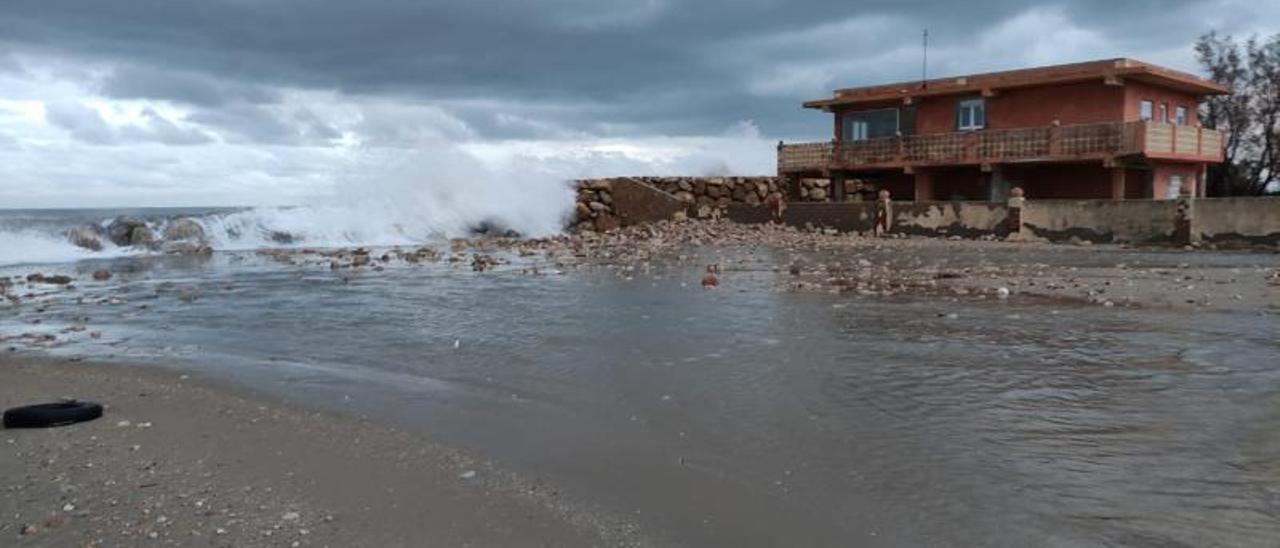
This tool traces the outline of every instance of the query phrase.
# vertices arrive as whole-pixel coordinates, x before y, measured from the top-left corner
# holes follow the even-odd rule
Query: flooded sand
[[[1113,307],[1015,296],[1006,300],[928,295],[868,296],[785,290],[793,249],[692,250],[686,261],[655,260],[638,269],[600,266],[530,274],[519,262],[483,273],[458,264],[388,265],[383,272],[331,270],[327,264],[289,265],[252,254],[218,253],[212,259],[162,258],[80,263],[82,275],[104,265],[124,273],[103,284],[84,282],[74,291],[54,290],[0,319],[2,332],[56,332],[51,355],[150,363],[237,385],[294,403],[345,413],[404,428],[479,456],[608,514],[627,517],[658,545],[814,546],[1029,545],[1223,546],[1266,545],[1280,534],[1280,444],[1273,435],[1280,422],[1280,321],[1265,301],[1247,309]],[[1099,267],[1119,263],[1249,273],[1277,267],[1275,254],[1142,252],[1109,248]],[[731,265],[714,292],[699,288],[703,264]],[[997,256],[1024,248],[1000,244],[975,244]],[[1024,260],[1052,264],[1061,247]],[[1256,292],[1276,298],[1258,274]]]

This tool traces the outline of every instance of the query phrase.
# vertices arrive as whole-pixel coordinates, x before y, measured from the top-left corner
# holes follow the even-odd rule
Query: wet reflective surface
[[[0,311],[0,333],[57,333],[56,355],[155,363],[317,407],[368,416],[468,450],[614,514],[631,516],[658,544],[751,546],[778,545],[1198,546],[1271,545],[1280,535],[1280,325],[1275,315],[1126,309],[1029,303],[867,298],[776,291],[770,271],[727,273],[720,291],[699,289],[697,268],[673,266],[627,280],[605,269],[543,276],[521,275],[518,267],[478,274],[467,268],[391,266],[385,272],[360,274],[281,265],[252,254],[218,254],[211,259],[130,259],[77,265],[85,274],[105,264],[127,273],[69,291],[47,288],[21,309]]]

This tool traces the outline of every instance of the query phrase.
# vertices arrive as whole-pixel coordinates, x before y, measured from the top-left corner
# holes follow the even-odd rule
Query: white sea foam
[[[543,171],[490,167],[456,148],[442,145],[425,147],[423,152],[397,156],[371,155],[364,158],[349,173],[338,176],[338,187],[296,207],[263,207],[230,212],[225,211],[194,216],[215,250],[241,250],[287,246],[329,247],[359,245],[411,245],[449,237],[464,236],[483,223],[532,237],[551,235],[562,230],[573,208],[573,190],[565,178]],[[105,249],[99,253],[77,248],[67,240],[65,233],[80,223],[70,219],[64,224],[45,223],[45,230],[0,228],[0,265],[54,263],[140,252],[129,248],[116,248],[103,238]],[[172,216],[142,217],[159,236]]]

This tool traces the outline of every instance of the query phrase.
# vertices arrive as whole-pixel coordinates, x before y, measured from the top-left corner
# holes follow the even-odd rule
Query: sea
[[[366,246],[373,252],[447,244],[482,217],[423,220],[334,208],[0,210],[0,275],[19,280],[32,273],[72,275],[74,287],[14,285],[24,304],[0,308],[0,351],[164,368],[242,388],[269,398],[396,426],[492,461],[609,515],[623,516],[662,546],[1265,546],[1280,538],[1280,335],[1275,315],[1229,312],[1112,308],[1067,303],[970,301],[778,291],[770,268],[743,268],[723,274],[720,290],[702,290],[696,259],[625,272],[609,267],[565,268],[512,254],[496,269],[480,272],[460,262],[387,263],[379,270],[332,269],[327,263],[284,262],[260,249]],[[200,223],[215,251],[210,255],[173,255],[105,244],[99,252],[76,248],[65,236],[73,227],[104,227],[122,215],[143,220],[157,233],[179,218]],[[1217,266],[1251,266],[1256,255],[1204,254]],[[1196,256],[1152,253],[1141,260],[1173,267]],[[758,248],[742,259],[764,266],[787,258]],[[114,273],[109,281],[91,278],[101,268]],[[720,256],[725,250],[695,249],[689,252]]]

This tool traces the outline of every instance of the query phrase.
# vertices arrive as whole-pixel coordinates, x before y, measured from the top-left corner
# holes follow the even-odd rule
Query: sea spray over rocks
[[[560,233],[573,213],[573,189],[567,178],[533,166],[490,166],[448,144],[425,144],[422,152],[392,157],[371,154],[348,174],[340,175],[337,186],[298,206],[280,207],[134,210],[130,211],[84,210],[0,211],[0,265],[57,263],[134,254],[161,253],[207,253],[213,250],[247,250],[284,247],[321,247],[415,245],[470,235],[478,231],[536,237]]]

